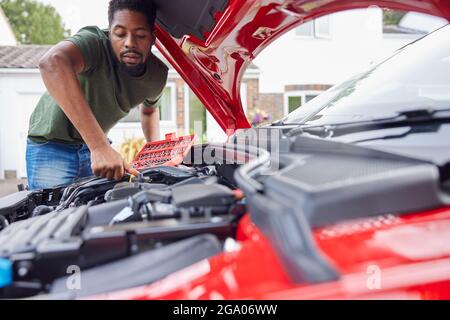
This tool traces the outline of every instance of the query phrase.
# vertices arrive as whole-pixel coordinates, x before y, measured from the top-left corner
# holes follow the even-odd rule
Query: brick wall
[[[283,115],[283,93],[259,93],[259,79],[248,79],[243,82],[247,84],[247,104],[248,108],[247,110],[249,115],[253,113],[256,108],[271,115],[272,119],[280,119]]]
[[[332,85],[314,84],[310,84],[306,85],[289,85],[285,86],[285,90],[286,92],[293,91],[325,91],[332,87]]]
[[[175,83],[176,87],[176,104],[177,110],[176,112],[177,126],[180,131],[184,131],[185,119],[185,91],[187,87],[185,87],[185,82],[181,79],[169,79],[169,82]],[[242,82],[246,84],[247,92],[247,106],[249,113],[259,107],[259,103],[260,98],[259,91],[259,79],[246,79]]]
[[[251,114],[257,109],[264,111],[269,114],[270,114],[273,120],[277,120],[284,117],[283,111],[284,107],[284,93],[259,93],[259,79],[244,79],[242,82],[246,84],[247,92],[247,114]],[[185,117],[184,111],[185,101],[185,82],[181,79],[172,79],[168,81],[176,82],[177,112],[177,125],[180,130],[184,131]],[[310,85],[289,85],[285,87],[285,92],[296,91],[324,91],[329,89],[332,85],[322,85],[312,84]]]
[[[176,103],[177,109],[176,113],[177,125],[178,130],[183,130],[184,134],[185,132],[185,127],[184,129],[185,122],[184,117],[185,113],[184,106],[185,100],[184,102],[185,89],[185,85],[184,87],[185,82],[181,79],[177,79],[174,81],[176,85]]]
[[[242,83],[246,84],[247,94],[247,112],[250,113],[255,109],[258,108],[259,102],[259,80],[257,79],[245,79]]]
[[[281,93],[260,93],[259,105],[259,109],[264,111],[271,115],[272,119],[273,120],[277,120],[282,118],[283,116],[284,100],[284,95]]]

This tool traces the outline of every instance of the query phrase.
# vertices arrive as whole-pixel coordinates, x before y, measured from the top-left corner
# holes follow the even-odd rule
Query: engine
[[[71,185],[36,191],[23,191],[0,200],[0,298],[18,298],[49,294],[52,298],[74,298],[112,291],[150,283],[181,269],[221,253],[226,239],[235,238],[237,223],[245,213],[245,200],[233,178],[237,165],[216,163],[212,165],[182,165],[175,167],[158,167],[142,171],[138,178],[126,177],[119,183],[102,179],[92,178],[81,180]],[[82,270],[86,285],[82,290],[72,291],[67,289],[66,280],[71,268]]]

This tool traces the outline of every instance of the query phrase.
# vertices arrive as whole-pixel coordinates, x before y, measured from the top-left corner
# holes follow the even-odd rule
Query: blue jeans
[[[28,182],[30,190],[34,190],[50,188],[57,186],[70,184],[81,178],[88,177],[93,175],[91,167],[91,155],[87,145],[72,145],[54,142],[38,143],[32,141],[28,138],[26,155]]]

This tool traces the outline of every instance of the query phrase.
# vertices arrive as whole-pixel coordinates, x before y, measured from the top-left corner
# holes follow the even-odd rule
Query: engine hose
[[[4,216],[0,215],[0,231],[4,230],[5,229],[9,226],[9,222],[8,221]]]
[[[49,213],[53,211],[53,209],[47,206],[43,205],[36,207],[33,211],[31,216],[34,217],[42,216]]]
[[[148,192],[147,191],[143,191],[129,198],[129,205],[134,214],[138,215],[142,214],[140,212],[141,207],[155,200],[153,196]]]

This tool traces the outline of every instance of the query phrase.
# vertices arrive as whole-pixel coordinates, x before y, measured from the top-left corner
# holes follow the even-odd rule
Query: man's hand
[[[95,175],[99,177],[105,178],[109,180],[113,180],[120,181],[124,176],[126,172],[135,176],[139,175],[138,171],[130,167],[130,165],[126,163],[118,152],[108,145],[108,146],[98,148],[91,151],[92,170]]]

